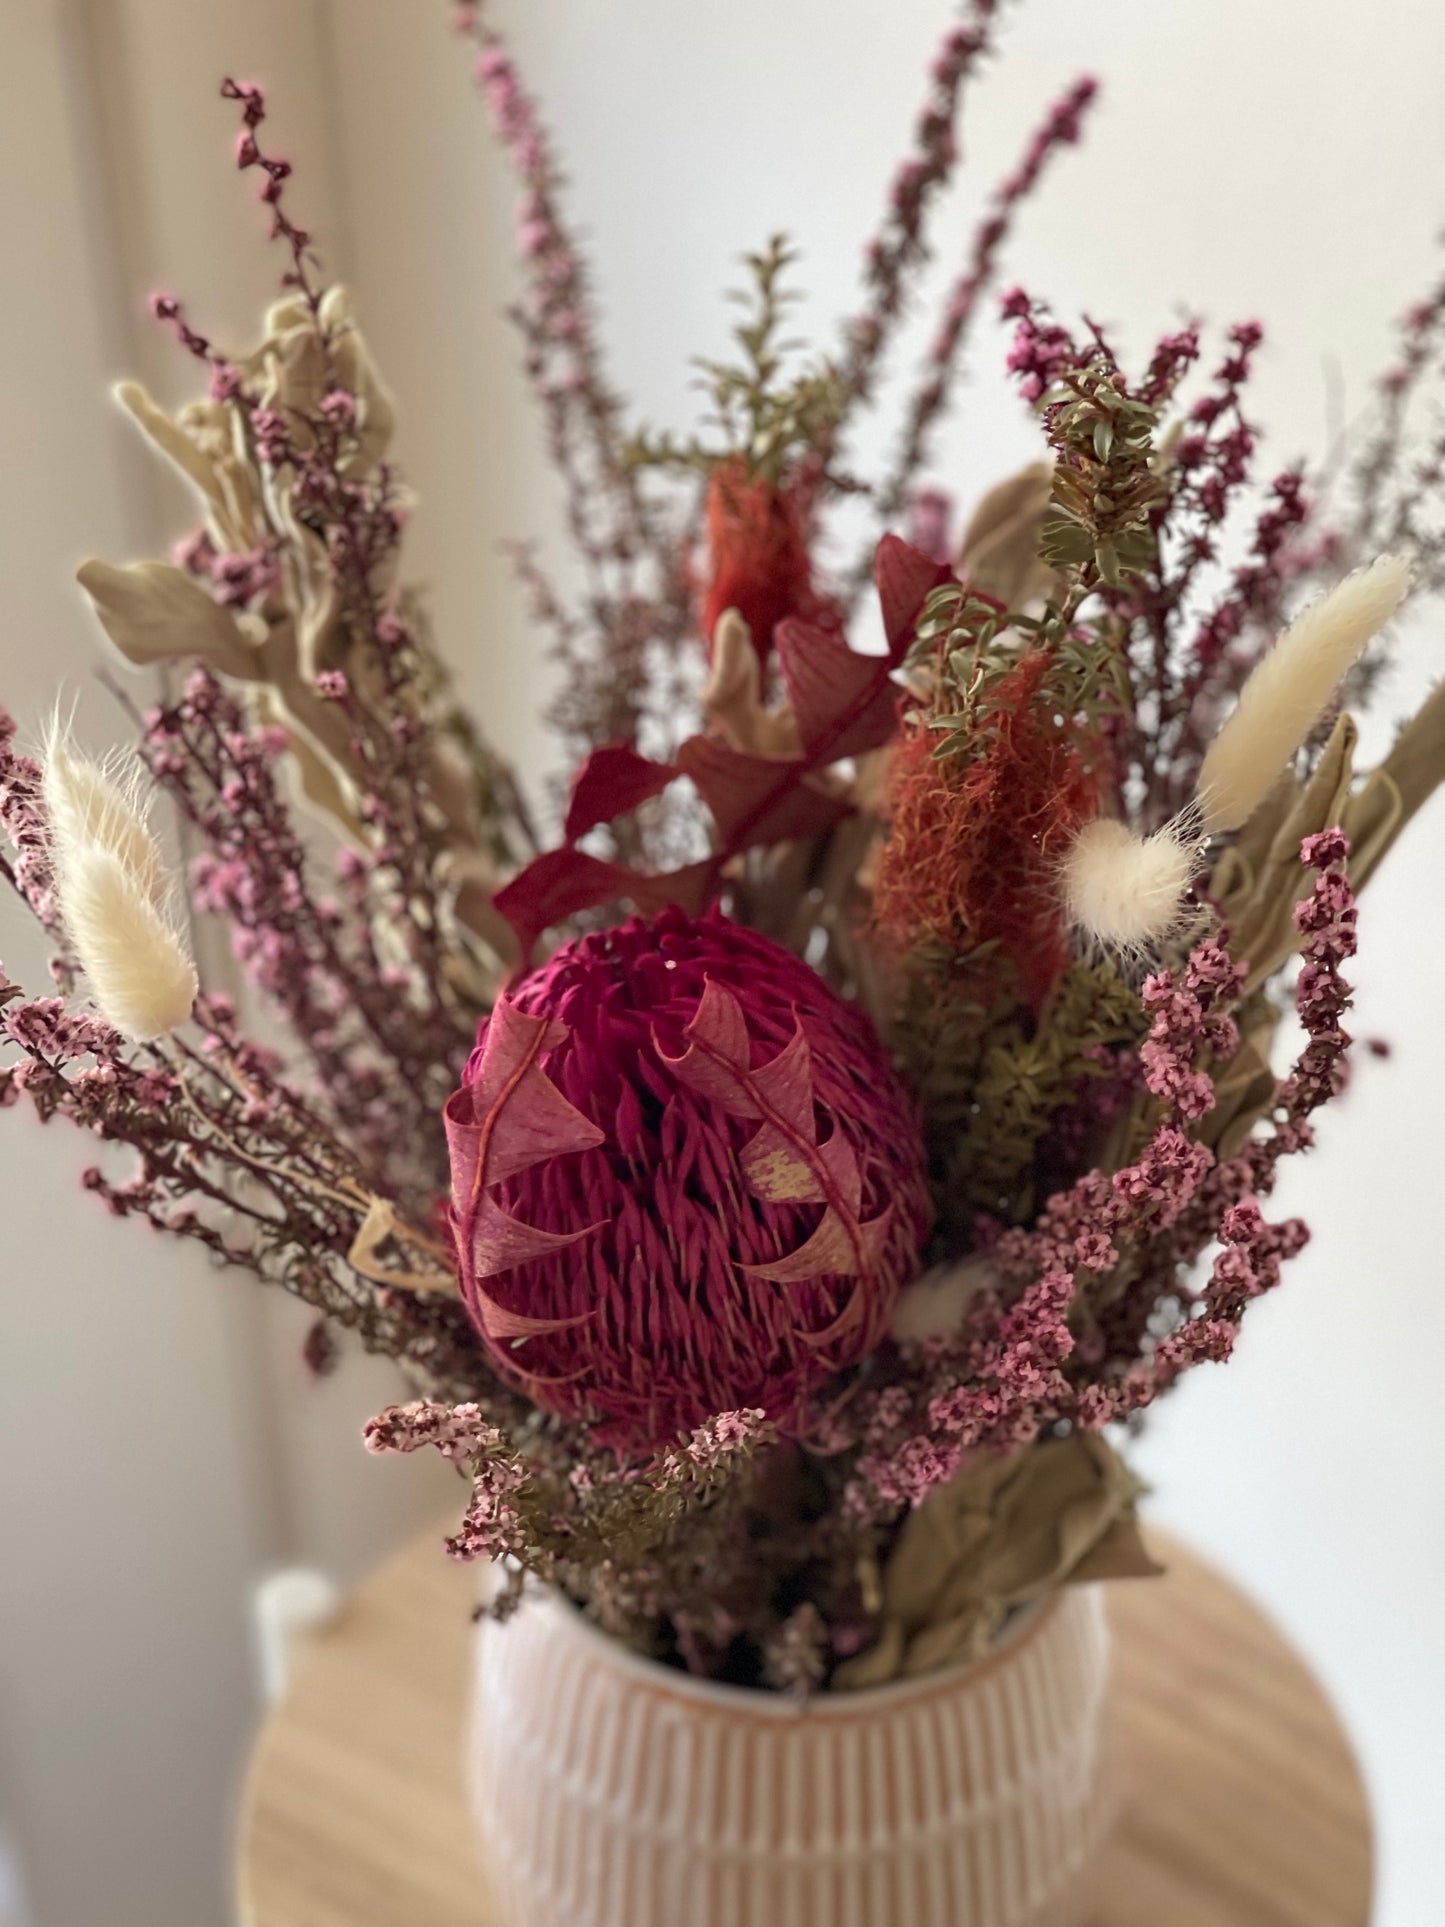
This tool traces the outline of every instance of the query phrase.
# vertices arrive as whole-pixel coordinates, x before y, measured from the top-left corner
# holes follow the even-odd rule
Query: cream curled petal
[[[900,1294],[893,1316],[890,1335],[899,1342],[917,1341],[958,1331],[969,1305],[981,1292],[993,1289],[999,1282],[998,1270],[986,1257],[974,1256],[953,1264],[939,1266],[927,1272]]]
[[[703,710],[733,748],[758,755],[796,756],[801,748],[797,723],[788,708],[773,710],[763,706],[760,693],[760,665],[747,623],[736,609],[728,609],[720,617],[714,631],[708,680],[703,693]]]

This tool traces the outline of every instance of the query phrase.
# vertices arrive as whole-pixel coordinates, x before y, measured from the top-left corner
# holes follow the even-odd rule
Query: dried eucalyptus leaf
[[[959,569],[973,587],[1015,609],[1032,600],[1052,594],[1058,580],[1039,556],[1043,519],[1050,502],[1054,469],[1050,463],[1033,463],[988,491],[979,501],[963,535],[959,553]]]
[[[986,1650],[1009,1612],[1065,1584],[1157,1572],[1132,1527],[1141,1484],[1099,1435],[1077,1432],[1061,1439],[1048,1439],[1007,1458],[984,1457],[927,1499],[906,1521],[884,1572],[883,1623],[876,1646],[840,1668],[834,1685],[847,1689],[921,1671]]]
[[[117,400],[160,451],[207,502],[217,509],[225,508],[221,483],[215,466],[193,438],[174,422],[138,382],[128,381],[117,384],[114,392]]]
[[[1350,867],[1351,879],[1357,889],[1363,886],[1409,820],[1445,777],[1445,683],[1439,684],[1404,728],[1387,756],[1352,804],[1344,824],[1356,846]],[[1392,809],[1398,798],[1398,812]]]

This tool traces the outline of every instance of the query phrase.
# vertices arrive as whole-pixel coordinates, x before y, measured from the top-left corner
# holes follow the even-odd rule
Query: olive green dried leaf
[[[907,1520],[884,1571],[883,1625],[876,1646],[840,1668],[833,1683],[844,1690],[918,1672],[987,1649],[1010,1611],[1069,1583],[1158,1572],[1131,1527],[1141,1484],[1098,1434],[1075,1432],[1064,1438],[1045,1440],[1007,1458],[985,1457],[929,1497]]]

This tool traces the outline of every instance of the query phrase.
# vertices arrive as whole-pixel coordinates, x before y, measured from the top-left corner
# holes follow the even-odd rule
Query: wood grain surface
[[[1155,1536],[1167,1577],[1114,1585],[1115,1677],[1112,1744],[1120,1803],[1118,1822],[1100,1870],[1093,1927],[1368,1927],[1371,1872],[1370,1830],[1365,1797],[1348,1744],[1322,1691],[1275,1627],[1240,1592],[1185,1548]],[[239,1835],[238,1878],[242,1927],[491,1927],[459,1770],[475,1574],[447,1563],[434,1533],[395,1556],[351,1597],[335,1623],[305,1641],[288,1695],[261,1727],[248,1776]]]

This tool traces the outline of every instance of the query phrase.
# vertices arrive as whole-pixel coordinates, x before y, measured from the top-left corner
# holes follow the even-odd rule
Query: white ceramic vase
[[[771,1694],[697,1681],[632,1655],[556,1598],[533,1598],[506,1625],[480,1624],[469,1745],[469,1784],[499,1927],[1079,1927],[1086,1917],[1088,1873],[1102,1829],[1101,1729],[1108,1665],[1106,1620],[1098,1587],[1074,1587],[1049,1599],[984,1660],[877,1689],[821,1696],[803,1706]]]

